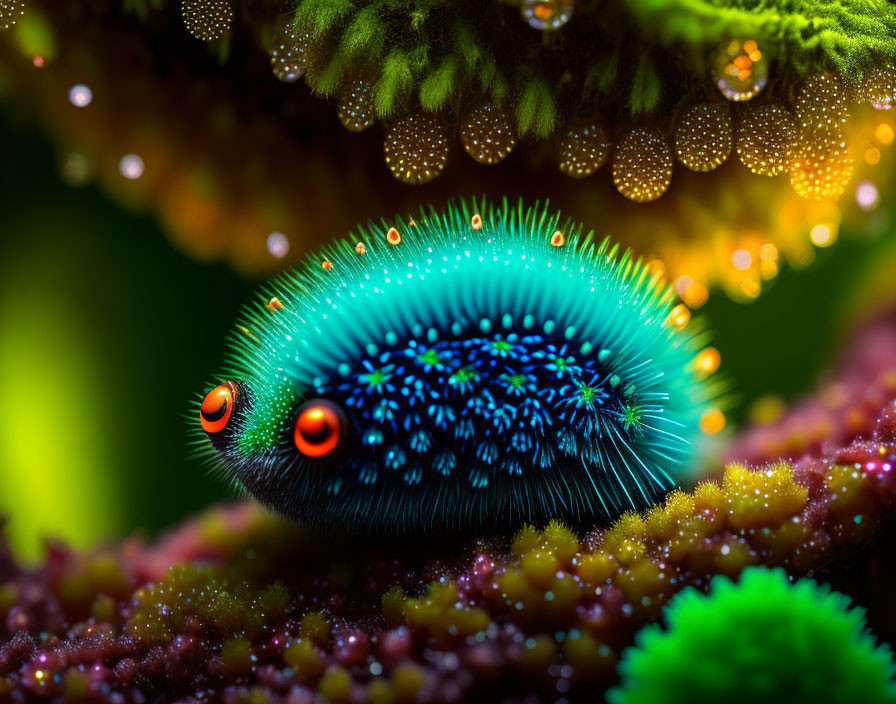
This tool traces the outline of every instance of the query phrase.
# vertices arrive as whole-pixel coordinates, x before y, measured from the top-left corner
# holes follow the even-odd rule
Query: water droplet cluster
[[[743,41],[734,39],[719,49],[715,62],[714,75],[716,85],[724,97],[731,101],[741,102],[750,100],[760,93],[768,82],[768,62],[756,41],[750,39]]]
[[[564,26],[572,17],[576,0],[523,0],[521,7],[521,12],[524,19],[533,29],[542,30],[556,30]]]
[[[613,182],[620,193],[631,200],[638,202],[648,202],[659,198],[667,189],[671,181],[673,161],[671,149],[657,130],[647,127],[637,127],[628,131],[616,147],[612,165]]]
[[[876,66],[868,70],[859,88],[859,98],[868,103],[877,110],[890,110],[896,103],[896,66],[889,64],[881,66]]]
[[[8,29],[14,25],[24,12],[25,8],[24,0],[0,0],[0,31]]]
[[[343,90],[338,107],[338,117],[343,126],[351,132],[360,132],[374,125],[376,121],[372,103],[372,86],[370,82],[359,79],[352,82]]]
[[[182,0],[181,11],[184,24],[191,35],[203,41],[213,41],[221,38],[230,28],[233,18],[233,10],[228,0]]]
[[[795,134],[795,126],[793,117],[784,105],[778,102],[761,105],[747,104],[737,125],[736,139],[738,156],[743,164],[755,174],[767,176],[775,176],[788,170],[789,166],[787,154]]]
[[[505,110],[491,105],[483,105],[471,109],[461,121],[459,128],[461,142],[467,153],[478,162],[486,164],[496,164],[508,155],[516,143],[516,134],[509,115]]]
[[[304,75],[306,64],[306,46],[311,37],[306,33],[299,33],[292,25],[288,19],[283,19],[278,24],[271,43],[270,55],[271,67],[274,74],[280,81],[287,83],[295,82]]]
[[[612,147],[612,143],[604,126],[600,123],[595,122],[586,125],[570,128],[561,140],[558,149],[558,161],[559,169],[565,174],[574,178],[583,178],[593,173],[607,162]]]
[[[422,184],[430,181],[440,174],[447,162],[449,148],[446,128],[438,118],[424,113],[413,113],[400,119],[390,126],[386,134],[384,149],[385,162],[392,173],[398,180],[411,184]]]
[[[732,124],[730,112],[727,105],[712,103],[694,105],[686,109],[679,118],[674,133],[674,145],[677,158],[687,168],[693,171],[707,172],[715,169],[727,159],[732,147]]]

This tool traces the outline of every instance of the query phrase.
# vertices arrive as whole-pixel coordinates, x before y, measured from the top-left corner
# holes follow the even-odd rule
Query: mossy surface
[[[250,504],[212,510],[150,546],[129,542],[79,554],[56,544],[44,566],[24,569],[7,555],[0,556],[0,688],[16,700],[47,696],[75,702],[87,693],[97,701],[117,701],[121,697],[222,699],[226,701],[446,701],[473,697],[592,696],[617,683],[617,662],[643,625],[659,619],[666,605],[679,597],[690,604],[721,575],[734,579],[752,565],[780,566],[793,577],[815,571],[835,560],[848,561],[873,540],[896,503],[896,412],[888,404],[872,437],[796,465],[784,463],[757,469],[730,464],[720,481],[701,482],[692,492],[677,491],[646,513],[627,513],[609,527],[578,535],[556,521],[542,528],[526,526],[510,539],[495,536],[451,545],[421,539],[402,545],[329,539],[276,520]],[[793,611],[791,625],[777,624],[776,647],[798,647],[799,630],[817,624],[804,610]],[[712,670],[735,682],[745,666],[733,653],[717,647]],[[853,632],[859,612],[851,612],[842,628],[831,623],[828,644],[851,632],[860,644],[868,639]],[[841,666],[855,660],[857,673],[877,658],[843,652]],[[719,607],[734,623],[744,613]],[[839,607],[835,597],[824,597],[826,608]]]

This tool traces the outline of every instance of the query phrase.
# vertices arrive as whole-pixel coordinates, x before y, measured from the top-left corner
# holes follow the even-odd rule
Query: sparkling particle
[[[281,232],[273,232],[268,235],[266,242],[267,248],[270,254],[277,258],[282,258],[286,256],[290,248],[290,243],[287,237]]]
[[[483,105],[470,110],[460,123],[459,129],[461,142],[466,152],[477,162],[488,164],[498,163],[508,155],[516,144],[516,135],[511,122],[509,114],[506,110],[489,105]]]
[[[726,99],[737,102],[748,101],[761,92],[768,82],[768,63],[755,40],[732,40],[719,50],[716,58],[714,70],[714,80],[719,90]]]
[[[879,193],[878,189],[873,182],[866,180],[861,182],[857,185],[855,197],[858,205],[863,211],[869,211],[874,209],[879,203]]]
[[[374,125],[376,121],[373,110],[372,91],[371,83],[360,79],[354,81],[343,90],[338,107],[338,117],[343,126],[351,132],[360,132]]]
[[[794,138],[795,124],[792,116],[782,103],[774,102],[762,105],[749,104],[745,106],[736,131],[737,153],[742,163],[755,174],[767,176],[775,176],[788,170],[787,150]]]
[[[889,64],[883,66],[875,67],[867,71],[858,91],[860,100],[869,103],[875,110],[890,110],[896,102],[896,66]]]
[[[13,26],[22,15],[25,9],[23,0],[0,0],[0,30],[6,30]]]
[[[271,67],[274,74],[280,81],[287,83],[293,83],[304,75],[306,68],[306,46],[311,36],[306,33],[300,34],[287,18],[283,18],[278,24],[272,39],[270,54]]]
[[[574,0],[523,0],[521,11],[523,17],[530,27],[540,30],[556,30],[563,26],[571,19],[574,9]]]
[[[714,170],[726,160],[731,150],[732,142],[732,123],[729,109],[726,104],[695,104],[682,113],[675,128],[674,139],[675,151],[679,161],[687,168],[694,171],[705,172]]]
[[[402,239],[400,234],[396,228],[392,227],[387,231],[386,238],[388,243],[394,246],[401,243]]]
[[[79,85],[72,86],[68,93],[68,97],[71,104],[77,107],[86,107],[92,102],[92,90],[87,85],[78,84]]]
[[[598,123],[592,123],[587,125],[570,128],[559,144],[558,155],[559,169],[568,176],[575,178],[583,178],[593,173],[607,162],[612,145],[604,126]]]
[[[122,176],[130,180],[135,180],[140,178],[144,171],[144,161],[139,155],[133,154],[127,154],[120,159],[119,166],[119,170]]]
[[[656,129],[645,127],[637,127],[630,130],[617,146],[612,165],[613,181],[618,191],[625,197],[637,202],[648,202],[659,198],[667,189],[671,181],[673,160],[669,146]]]
[[[432,180],[443,170],[447,161],[448,147],[447,130],[441,121],[430,115],[419,113],[413,113],[401,118],[390,127],[386,135],[384,149],[385,162],[394,176],[399,180],[411,184],[421,184]]]
[[[482,226],[482,217],[478,214],[474,214],[471,219],[471,226],[474,231],[480,230]]]
[[[272,312],[278,312],[284,310],[284,306],[280,300],[280,299],[276,297],[272,297],[266,305],[267,309]]]
[[[321,267],[325,270],[331,270],[333,267],[333,265],[329,260],[325,259],[321,261]]]
[[[565,238],[564,233],[557,229],[551,237],[550,244],[555,247],[562,247],[565,243]]]
[[[355,252],[362,255],[366,253],[366,247],[364,243],[360,242],[358,242],[355,246]]]

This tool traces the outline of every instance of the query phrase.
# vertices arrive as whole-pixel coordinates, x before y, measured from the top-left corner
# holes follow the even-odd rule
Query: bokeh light
[[[856,188],[856,202],[863,211],[869,211],[874,209],[879,203],[879,192],[874,183],[869,180],[866,180],[859,183]]]
[[[69,101],[76,107],[86,107],[92,102],[93,96],[91,89],[87,86],[82,84],[74,85],[68,92]]]
[[[138,154],[127,154],[120,159],[119,166],[119,170],[122,176],[129,180],[135,180],[140,178],[144,172],[144,161]]]
[[[270,254],[277,258],[283,258],[288,254],[290,247],[289,239],[282,232],[271,232],[267,238],[267,248]]]

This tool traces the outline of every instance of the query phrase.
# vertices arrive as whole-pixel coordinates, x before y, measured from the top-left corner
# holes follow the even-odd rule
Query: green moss
[[[746,703],[767,701],[852,703],[896,702],[895,667],[888,647],[875,645],[874,637],[865,629],[865,611],[850,607],[848,598],[806,578],[791,585],[784,571],[748,567],[737,584],[722,576],[714,577],[708,596],[692,588],[680,592],[665,610],[667,629],[649,625],[638,634],[636,646],[625,651],[619,667],[622,684],[607,695],[611,704],[671,703],[680,701]]]
[[[252,652],[251,643],[244,638],[238,636],[223,643],[220,656],[223,664],[230,673],[248,673],[252,666]]]
[[[300,629],[302,637],[318,645],[326,644],[330,633],[330,624],[326,615],[322,612],[308,612],[302,619]]]
[[[712,90],[711,57],[721,45],[734,38],[755,38],[773,62],[775,78],[784,81],[786,94],[798,78],[833,69],[854,85],[868,67],[896,58],[896,7],[884,0],[636,0],[578,0],[571,20],[557,31],[543,32],[530,28],[520,15],[521,0],[483,2],[479,0],[359,0],[353,3],[322,0],[298,0],[294,22],[314,37],[306,78],[310,86],[322,95],[334,95],[347,79],[373,78],[375,112],[381,120],[415,109],[450,114],[484,102],[507,105],[515,114],[519,133],[545,137],[584,107],[607,113],[650,114]]]
[[[254,637],[263,627],[282,622],[289,604],[289,597],[282,585],[259,586],[253,583],[251,566],[238,563],[227,569],[200,565],[178,566],[172,568],[164,579],[135,594],[135,606],[126,625],[127,631],[148,641],[167,641],[183,630],[188,620],[197,620],[202,628],[212,630],[226,636]]]

